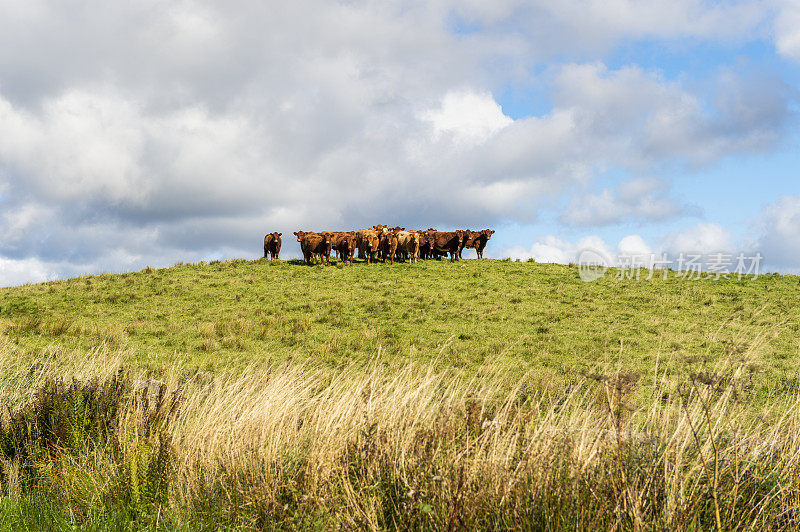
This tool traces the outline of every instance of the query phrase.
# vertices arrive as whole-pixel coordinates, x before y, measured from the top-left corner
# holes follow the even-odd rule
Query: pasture
[[[42,515],[60,526],[240,527],[321,529],[335,526],[383,529],[407,525],[417,528],[693,527],[798,524],[800,488],[795,475],[800,396],[800,307],[797,276],[763,275],[756,279],[685,281],[671,272],[668,279],[616,279],[613,270],[595,283],[583,283],[573,266],[482,260],[321,267],[262,259],[192,264],[120,274],[106,274],[0,290],[1,395],[7,407],[0,435],[3,526],[34,526]],[[97,427],[76,423],[73,412],[86,389],[92,398],[107,393],[116,413],[91,446],[46,424],[23,438],[11,430],[10,417],[40,410],[45,397],[55,397],[47,410],[67,427]],[[13,462],[10,449],[24,448],[31,463]],[[141,383],[157,382],[157,400],[140,391]]]
[[[96,276],[4,289],[0,301],[0,331],[32,356],[45,349],[82,351],[100,348],[128,350],[128,364],[156,369],[180,359],[203,370],[284,360],[307,361],[332,367],[375,359],[388,366],[434,360],[438,366],[469,371],[488,364],[523,373],[533,369],[547,382],[560,384],[610,369],[650,374],[658,360],[662,371],[683,375],[690,368],[731,357],[748,364],[763,395],[795,378],[800,328],[797,276],[764,275],[755,280],[682,281],[672,272],[669,280],[618,280],[613,271],[594,283],[581,282],[574,267],[563,265],[467,260],[454,263],[435,261],[405,264],[323,268],[302,266],[296,261],[238,260]]]

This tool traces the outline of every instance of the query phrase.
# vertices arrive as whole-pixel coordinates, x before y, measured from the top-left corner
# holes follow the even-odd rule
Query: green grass
[[[34,355],[46,348],[83,351],[100,347],[129,349],[129,364],[157,369],[179,359],[204,370],[280,360],[311,361],[335,367],[377,358],[387,366],[436,359],[439,366],[471,370],[493,364],[522,374],[534,367],[544,380],[560,385],[611,368],[647,375],[658,367],[680,376],[725,358],[748,362],[756,395],[765,397],[797,384],[798,340],[800,336],[800,289],[797,276],[764,275],[755,280],[686,281],[679,279],[625,280],[615,279],[614,270],[595,283],[583,283],[572,266],[470,259],[456,263],[430,261],[414,264],[307,267],[297,263],[237,260],[93,276],[0,290],[0,329],[22,350]]]
[[[757,279],[685,281],[670,272],[668,279],[617,279],[614,271],[594,283],[582,283],[574,266],[484,260],[344,267],[305,266],[296,261],[238,260],[93,276],[0,290],[0,530],[37,529],[420,529],[788,529],[800,527],[800,308],[797,276],[765,275]]]

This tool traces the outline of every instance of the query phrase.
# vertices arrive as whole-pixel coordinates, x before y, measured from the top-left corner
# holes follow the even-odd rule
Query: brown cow
[[[433,258],[433,237],[431,233],[437,230],[429,228],[428,230],[420,230],[416,231],[419,235],[419,258],[426,259]]]
[[[264,237],[264,257],[266,258],[269,254],[271,259],[278,259],[282,243],[281,237],[282,233],[276,232],[268,234]]]
[[[310,232],[298,231],[293,233],[297,236],[297,239],[301,246],[302,253],[307,264],[312,264],[316,262],[317,255],[321,261],[329,265],[329,260],[331,249],[331,232],[314,233]]]
[[[400,230],[395,233],[397,240],[397,254],[404,260],[408,260],[415,263],[419,254],[420,236],[416,231],[410,231]]]
[[[458,260],[459,249],[461,248],[466,236],[465,232],[461,229],[456,231],[448,232],[441,232],[439,231],[431,232],[433,236],[433,251],[434,255],[439,253],[445,255],[449,253],[451,262]]]
[[[495,230],[486,229],[478,232],[468,231],[468,237],[463,244],[462,251],[464,247],[475,249],[479,259],[483,259],[483,252],[489,239],[490,239]]]
[[[358,254],[359,258],[366,258],[368,264],[373,260],[377,260],[377,256],[379,251],[378,231],[367,229],[361,229],[356,232],[356,246],[358,249]]]
[[[356,247],[356,234],[353,232],[334,232],[332,239],[332,248],[336,250],[342,262],[347,263],[348,259],[351,266]]]
[[[397,250],[398,242],[396,234],[390,231],[386,231],[381,233],[379,238],[380,250],[385,264],[387,257],[390,259],[390,264],[393,264],[395,255]]]

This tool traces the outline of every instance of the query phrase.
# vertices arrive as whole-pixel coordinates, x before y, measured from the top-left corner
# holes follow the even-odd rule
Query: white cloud
[[[680,253],[710,253],[732,251],[732,236],[729,230],[719,224],[706,222],[700,222],[695,225],[678,232],[666,235],[663,239],[663,248],[671,254],[676,255]]]
[[[553,262],[560,263],[577,262],[582,251],[587,250],[604,257],[609,266],[630,266],[632,260],[645,267],[649,267],[654,259],[659,261],[665,253],[668,260],[676,261],[681,253],[708,255],[720,252],[732,254],[740,251],[733,248],[731,236],[727,230],[719,225],[702,222],[676,233],[670,233],[656,239],[657,245],[651,245],[640,234],[630,234],[625,236],[615,245],[596,235],[585,237],[573,242],[553,235],[547,235],[539,239],[528,249],[518,246],[507,249],[499,256],[524,259],[533,258],[538,262]]]
[[[780,8],[775,18],[775,43],[777,51],[786,58],[796,61],[800,61],[800,4],[795,0],[784,0],[779,3]]]
[[[0,287],[14,286],[30,282],[40,282],[52,279],[56,277],[56,272],[37,259],[12,260],[0,257]]]
[[[448,92],[444,97],[439,108],[426,111],[422,115],[422,119],[431,122],[433,139],[438,140],[444,133],[451,133],[455,140],[470,143],[481,143],[514,121],[505,115],[490,93],[478,93],[466,90]]]
[[[645,2],[634,0],[563,0],[556,2],[545,0],[499,0],[495,2],[483,2],[479,0],[463,0],[456,3],[456,9],[469,23],[485,25],[498,32],[509,26],[530,37],[529,49],[531,54],[556,53],[584,53],[588,51],[604,51],[619,43],[639,39],[675,41],[685,39],[739,41],[761,35],[770,15],[763,2],[757,0],[709,2],[702,0],[652,0]]]
[[[763,6],[756,2],[720,2],[710,3],[700,0],[653,0],[646,2],[634,0],[563,0],[559,2],[541,2],[552,16],[586,41],[600,41],[624,38],[662,38],[667,39],[693,37],[710,38],[730,38],[739,37],[752,31],[762,22],[765,16]]]
[[[573,242],[554,235],[546,235],[537,240],[528,250],[521,246],[514,246],[505,250],[500,256],[523,260],[533,259],[537,262],[548,263],[559,263],[564,264],[577,262],[581,252],[585,250],[589,250],[598,253],[607,258],[610,263],[614,261],[617,254],[613,252],[611,247],[599,236],[587,236]]]
[[[577,185],[584,191],[597,175],[619,167],[640,176],[677,164],[703,165],[731,153],[769,149],[785,131],[786,97],[770,88],[774,80],[731,76],[717,81],[726,97],[706,99],[688,82],[667,80],[657,72],[633,66],[608,70],[595,46],[635,38],[715,38],[749,32],[757,23],[748,3],[710,6],[698,1],[644,3],[618,1],[610,8],[594,1],[465,3],[442,0],[403,3],[298,1],[275,4],[238,0],[224,4],[187,0],[170,4],[149,0],[127,5],[89,0],[78,7],[34,1],[21,3],[0,0],[0,256],[13,261],[37,260],[60,272],[166,264],[213,255],[255,256],[265,231],[370,225],[391,215],[402,224],[475,227],[509,220],[530,221]],[[609,224],[622,204],[626,219],[669,217],[677,202],[657,187],[637,191],[635,181],[593,204],[576,203],[577,221]],[[512,121],[495,97],[520,80],[551,92],[552,110]],[[475,26],[475,30],[461,35],[451,31],[454,13]],[[543,242],[536,255],[557,257],[562,244]],[[565,57],[588,62],[543,65]]]
[[[627,235],[620,240],[618,247],[620,254],[632,256],[641,255],[648,255],[654,252],[639,234],[634,234],[632,235]]]
[[[680,200],[669,195],[669,185],[663,180],[648,178],[638,178],[620,184],[616,191],[607,188],[596,194],[585,194],[573,198],[562,215],[561,220],[566,223],[582,226],[597,226],[608,225],[630,220],[659,221],[687,214],[697,214],[697,209],[681,203]]]
[[[775,202],[766,207],[757,222],[759,234],[756,245],[767,263],[776,267],[789,268],[794,271],[800,270],[800,195],[783,195]]]

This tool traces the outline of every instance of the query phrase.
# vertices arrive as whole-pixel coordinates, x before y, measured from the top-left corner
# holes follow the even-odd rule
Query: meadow
[[[798,276],[770,274],[753,278],[687,281],[670,272],[667,278],[617,279],[613,270],[595,283],[582,283],[574,266],[482,260],[321,267],[261,259],[192,264],[120,274],[106,274],[0,290],[0,493],[0,526],[7,528],[301,528],[436,529],[685,528],[796,528],[800,522],[800,366],[800,312]]]

